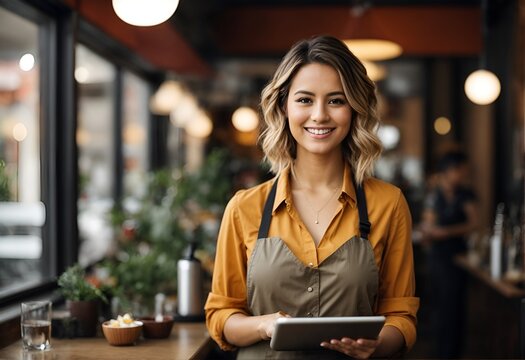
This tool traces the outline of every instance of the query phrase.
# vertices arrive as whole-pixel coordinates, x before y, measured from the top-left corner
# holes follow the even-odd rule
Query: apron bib
[[[248,263],[247,276],[247,305],[251,312],[255,316],[283,311],[294,317],[363,316],[373,316],[376,304],[378,288],[378,271],[371,245],[367,238],[370,231],[363,188],[355,186],[358,201],[360,237],[356,236],[351,238],[326,259],[316,268],[306,266],[296,257],[279,237],[267,237],[278,179],[276,179],[266,202],[257,241]],[[262,341],[251,346],[240,348],[237,359],[349,359],[346,355],[319,347],[319,351],[275,351],[270,348],[269,341]]]

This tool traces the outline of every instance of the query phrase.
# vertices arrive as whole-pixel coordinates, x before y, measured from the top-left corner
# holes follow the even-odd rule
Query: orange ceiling
[[[482,46],[480,26],[481,16],[479,7],[469,6],[385,6],[370,8],[360,20],[351,17],[351,8],[346,6],[259,6],[230,7],[219,11],[210,23],[216,48],[221,56],[251,56],[280,56],[297,40],[319,34],[330,34],[343,39],[358,36],[381,36],[401,43],[405,56],[475,56],[480,53]],[[178,32],[170,21],[151,27],[138,27],[127,24],[120,20],[113,11],[110,0],[64,0],[64,2],[79,12],[81,16],[141,56],[159,69],[185,74],[211,75],[212,71],[210,66],[190,45]]]
[[[207,75],[211,74],[211,68],[189,45],[169,22],[165,22],[159,25],[150,27],[140,27],[129,25],[118,18],[113,10],[111,0],[89,0],[85,1],[73,0],[63,0],[67,4],[78,11],[81,16],[141,56],[159,69],[188,74]]]
[[[481,16],[479,7],[441,6],[417,6],[377,7],[368,10],[360,21],[352,20],[349,7],[337,6],[305,6],[301,7],[281,6],[247,6],[225,10],[215,23],[216,37],[219,47],[227,54],[257,55],[264,54],[281,54],[298,40],[317,34],[328,34],[347,39],[358,31],[360,36],[383,34],[387,38],[401,44],[406,55],[423,56],[470,56],[480,54],[482,42],[480,24]]]

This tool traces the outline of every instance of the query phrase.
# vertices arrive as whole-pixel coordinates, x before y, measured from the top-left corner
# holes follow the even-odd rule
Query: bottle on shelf
[[[496,210],[493,232],[492,236],[490,240],[490,274],[493,279],[500,279],[502,275],[502,267],[503,237],[504,215],[504,211],[505,207],[503,203],[499,203]]]

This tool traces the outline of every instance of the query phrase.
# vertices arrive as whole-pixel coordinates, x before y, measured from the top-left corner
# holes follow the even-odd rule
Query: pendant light
[[[153,113],[161,115],[169,115],[172,111],[180,102],[183,96],[184,92],[182,85],[178,82],[174,80],[165,80],[151,98],[150,101],[150,109]]]
[[[350,10],[350,28],[348,31],[350,38],[343,41],[354,55],[361,60],[376,61],[386,60],[396,58],[402,54],[402,47],[397,43],[385,37],[383,33],[379,31],[380,27],[380,21],[375,21],[373,13],[367,11],[370,6],[369,4],[358,4]]]
[[[173,15],[179,4],[179,0],[112,0],[112,4],[115,12],[120,19],[129,24],[137,26],[153,26],[162,23],[167,20]]]
[[[185,123],[185,129],[188,134],[193,137],[202,139],[206,138],[211,134],[213,129],[213,125],[212,121],[206,112],[199,109],[192,121]]]
[[[242,106],[235,110],[232,116],[232,122],[234,126],[238,131],[243,132],[251,132],[258,128],[259,122],[259,118],[256,111],[250,107]]]
[[[496,100],[500,94],[501,88],[500,82],[497,76],[490,71],[486,69],[487,65],[487,58],[486,47],[488,28],[487,13],[488,15],[488,0],[481,0],[482,14],[482,29],[483,47],[480,59],[480,69],[473,72],[466,79],[464,87],[467,97],[474,103],[481,105],[485,105],[490,104]]]

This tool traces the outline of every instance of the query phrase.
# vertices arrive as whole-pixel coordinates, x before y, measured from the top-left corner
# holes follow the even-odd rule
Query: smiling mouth
[[[335,130],[333,129],[335,128],[321,128],[323,129],[315,128],[305,128],[306,131],[312,134],[317,135],[325,135]]]

